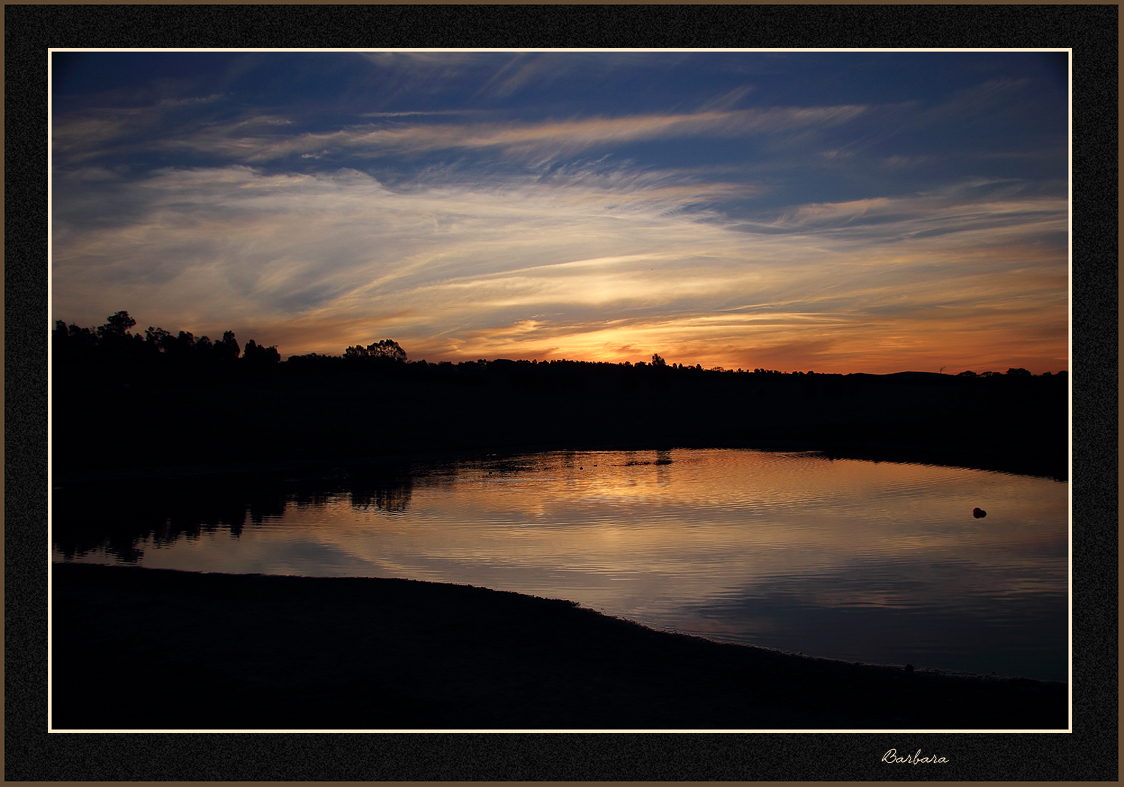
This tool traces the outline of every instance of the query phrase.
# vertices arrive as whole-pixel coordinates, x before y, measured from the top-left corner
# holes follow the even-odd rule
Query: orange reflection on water
[[[734,450],[685,450],[665,452],[559,452],[462,464],[418,474],[397,506],[346,493],[330,494],[304,504],[291,501],[280,515],[245,522],[238,538],[220,532],[144,552],[143,565],[210,571],[397,577],[468,584],[577,601],[583,605],[657,626],[710,636],[844,658],[872,660],[868,647],[929,649],[946,662],[999,631],[1018,630],[1021,651],[1033,651],[1048,629],[1052,664],[1063,654],[1068,558],[1068,487],[1053,481],[963,469],[826,459],[813,455]],[[841,626],[822,646],[815,637]],[[987,510],[986,519],[972,517],[975,506]]]

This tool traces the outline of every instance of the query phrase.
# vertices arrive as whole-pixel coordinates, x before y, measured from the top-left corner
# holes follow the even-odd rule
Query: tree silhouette
[[[99,338],[106,338],[112,336],[116,336],[123,337],[128,335],[128,330],[136,325],[136,321],[129,315],[127,311],[120,311],[108,317],[105,325],[99,327],[97,331]]]
[[[225,331],[221,341],[215,343],[215,348],[219,356],[233,360],[238,358],[241,353],[241,349],[236,339],[234,331]]]
[[[168,342],[173,336],[170,332],[158,327],[149,326],[145,331],[145,341],[155,346],[160,352],[166,349]]]
[[[278,363],[280,360],[279,352],[276,346],[266,347],[258,344],[252,339],[247,342],[243,355],[243,360],[253,365],[268,365]]]
[[[370,344],[365,347],[361,345],[346,347],[344,358],[355,360],[368,358],[373,359],[387,359],[391,361],[405,363],[407,359],[407,354],[395,340],[386,339]]]

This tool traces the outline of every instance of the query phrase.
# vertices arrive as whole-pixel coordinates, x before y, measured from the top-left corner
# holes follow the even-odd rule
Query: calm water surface
[[[1065,680],[1068,672],[1068,485],[1051,480],[953,468],[826,459],[814,455],[735,450],[677,450],[668,452],[548,453],[431,467],[383,489],[293,494],[269,508],[240,507],[181,532],[152,530],[136,537],[106,536],[104,543],[62,544],[56,518],[54,560],[109,562],[212,572],[397,577],[458,583],[574,600],[588,607],[665,629],[838,659]],[[986,519],[972,518],[974,506],[987,510]],[[81,507],[55,507],[69,518]]]

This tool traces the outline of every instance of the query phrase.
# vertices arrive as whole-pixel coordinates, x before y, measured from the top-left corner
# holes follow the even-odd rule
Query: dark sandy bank
[[[1066,685],[1027,680],[959,676],[816,659],[656,631],[564,602],[474,587],[403,580],[226,575],[56,563],[53,576],[53,724],[56,729],[281,729],[981,729],[1063,728],[1067,725]]]

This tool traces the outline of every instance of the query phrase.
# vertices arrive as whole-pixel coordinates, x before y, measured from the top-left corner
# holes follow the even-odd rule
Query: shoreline
[[[813,454],[829,460],[838,459],[954,468],[1049,479],[1069,484],[1069,470],[1060,467],[1052,469],[1037,464],[1019,468],[1010,456],[953,455],[937,452],[896,450],[884,445],[843,447],[834,445],[815,447],[803,442],[742,443],[732,442],[726,444],[643,445],[610,443],[585,445],[528,444],[494,449],[469,449],[339,457],[335,459],[258,459],[224,463],[154,464],[143,466],[104,466],[56,471],[52,474],[52,487],[108,482],[172,481],[190,478],[263,476],[318,477],[334,474],[350,468],[373,467],[425,467],[560,452],[589,453],[625,451],[646,452],[661,450],[737,450],[767,452]]]
[[[61,368],[53,390],[53,470],[58,478],[89,477],[112,446],[114,472],[136,473],[215,464],[242,466],[424,461],[431,456],[564,450],[673,450],[677,448],[741,448],[822,453],[830,457],[945,465],[1065,479],[1069,478],[1068,391],[1065,379],[977,379],[869,375],[789,377],[711,372],[642,373],[634,369],[622,377],[595,366],[525,367],[494,362],[478,374],[447,380],[436,367],[383,375],[344,369],[327,376],[280,368],[230,378],[166,378],[122,369],[120,377],[83,376],[77,369]],[[136,408],[130,403],[138,398],[163,403],[159,411]],[[129,386],[129,397],[120,396],[122,384]],[[336,421],[326,414],[348,413]]]
[[[646,730],[1066,729],[1068,686],[1058,682],[976,676],[835,661],[655,630],[563,601],[469,586],[396,579],[210,574],[63,562],[53,564],[53,716],[55,729]],[[133,687],[136,691],[108,702],[97,686]]]

